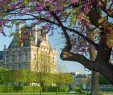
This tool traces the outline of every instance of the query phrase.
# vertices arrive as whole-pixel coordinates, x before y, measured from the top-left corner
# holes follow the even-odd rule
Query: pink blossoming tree
[[[98,72],[105,76],[112,84],[113,82],[113,65],[111,60],[112,56],[113,36],[113,22],[112,24],[113,16],[113,0],[4,0],[0,1],[0,8],[1,6],[0,13],[0,32],[4,33],[2,26],[3,27],[7,26],[9,22],[14,23],[15,23],[19,20],[25,21],[28,20],[32,20],[32,25],[39,25],[43,23],[43,26],[50,31],[55,31],[56,27],[61,29],[66,40],[65,46],[62,50],[61,55],[61,59],[64,60],[73,61],[78,62],[83,65],[87,68]],[[94,47],[96,50],[96,57],[94,61],[92,61],[88,58],[89,54],[89,51],[88,53],[90,47]]]

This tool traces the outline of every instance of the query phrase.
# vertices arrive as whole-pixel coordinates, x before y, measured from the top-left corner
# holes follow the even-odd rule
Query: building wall
[[[34,71],[40,71],[41,65],[42,65],[40,60],[40,62],[39,63],[40,58],[38,57],[42,54],[48,58],[48,57],[51,59],[46,60],[45,63],[47,71],[52,73],[56,72],[56,70],[57,62],[56,64],[57,53],[56,51],[52,49],[48,41],[48,37],[47,33],[44,37],[45,37],[37,47],[37,41],[35,41],[39,39],[39,35],[38,34],[42,35],[41,34],[40,31],[36,29],[35,33],[34,31],[33,34],[34,35],[30,45],[29,46],[25,46],[25,47],[21,45],[22,46],[16,46],[15,48],[14,44],[15,45],[14,41],[12,44],[11,42],[10,48],[4,48],[3,61],[2,66],[12,70],[17,70],[22,69]],[[19,30],[18,30],[19,32],[21,31]],[[43,58],[42,61],[44,61]],[[32,44],[33,43],[35,44]]]

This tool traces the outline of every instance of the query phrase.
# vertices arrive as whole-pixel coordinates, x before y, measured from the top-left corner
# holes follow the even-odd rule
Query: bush
[[[40,87],[38,86],[24,86],[22,92],[25,93],[33,93],[34,92],[35,93],[40,91]]]
[[[63,87],[59,87],[59,92],[65,92],[69,91],[69,87],[61,86]],[[57,91],[57,87],[48,87],[47,90],[48,88],[48,92],[56,92]]]
[[[35,92],[33,93],[38,92],[40,91],[40,87],[38,86],[0,86],[0,91],[1,93],[10,92],[17,92],[28,93],[32,93]]]
[[[0,86],[0,92],[13,92],[13,86]]]
[[[13,90],[14,88],[14,91],[19,92],[21,91],[22,93],[23,87],[24,86],[14,86]]]
[[[51,87],[51,86],[47,88],[48,90],[48,92],[56,92],[57,87],[56,89],[56,87]]]
[[[75,91],[79,91],[80,89],[80,87],[76,86],[72,89]]]
[[[113,91],[113,88],[101,88],[101,91]]]
[[[66,87],[64,86],[59,88],[59,92],[65,92],[69,91],[69,87]]]
[[[0,86],[0,92],[3,93],[8,92],[12,92],[25,93],[36,93],[40,92],[40,87],[38,86]],[[57,87],[47,87],[47,92],[56,92],[57,91]],[[65,92],[69,91],[69,87],[65,87],[63,86],[59,88],[59,92]]]

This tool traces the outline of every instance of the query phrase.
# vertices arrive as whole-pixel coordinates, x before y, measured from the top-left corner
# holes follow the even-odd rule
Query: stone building
[[[80,72],[71,72],[72,75],[74,80],[73,79],[73,83],[69,85],[70,89],[71,89],[77,86],[83,86],[83,88],[86,88],[86,82],[88,79],[88,75],[84,74]]]
[[[51,47],[48,40],[48,34],[44,32],[48,32],[46,30],[42,30],[37,28],[38,27],[29,28],[31,27],[20,24],[17,24],[16,27],[16,34],[14,34],[14,37],[8,48],[7,49],[5,45],[3,51],[0,51],[0,65],[11,70],[21,70],[19,69],[35,71],[38,70],[39,72],[42,68],[41,66],[45,64],[45,65],[47,72],[53,73],[56,72],[56,68],[57,64],[56,62],[57,52],[53,49]]]

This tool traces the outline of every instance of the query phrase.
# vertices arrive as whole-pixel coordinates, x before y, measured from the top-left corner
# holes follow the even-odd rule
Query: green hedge
[[[13,86],[0,86],[0,92],[13,92],[14,90],[13,91]]]
[[[40,87],[38,86],[24,86],[22,92],[25,93],[33,93],[40,92]]]
[[[63,87],[59,87],[59,92],[65,92],[69,91],[69,87],[67,87],[61,86]],[[56,92],[57,91],[57,87],[48,87],[47,90],[49,92]]]
[[[113,91],[113,88],[103,88],[99,89],[102,91]]]
[[[54,87],[48,87],[47,90],[49,92],[56,92],[56,89],[58,88]]]
[[[0,93],[5,92],[12,92],[25,93],[36,93],[40,92],[40,87],[38,86],[0,86]],[[45,88],[42,89],[45,89],[44,92],[47,92],[45,91],[50,92],[56,92],[57,90],[57,88],[55,87],[49,87]],[[69,91],[69,87],[67,87],[61,86],[63,87],[59,87],[59,92],[65,92]]]
[[[75,91],[79,91],[80,89],[80,87],[76,86],[72,89]]]
[[[69,91],[69,87],[60,87],[59,90],[59,92],[65,92]]]
[[[20,92],[24,93],[28,93],[39,92],[40,91],[40,87],[36,86],[0,86],[0,92],[16,92],[20,93],[18,92],[22,93]]]

